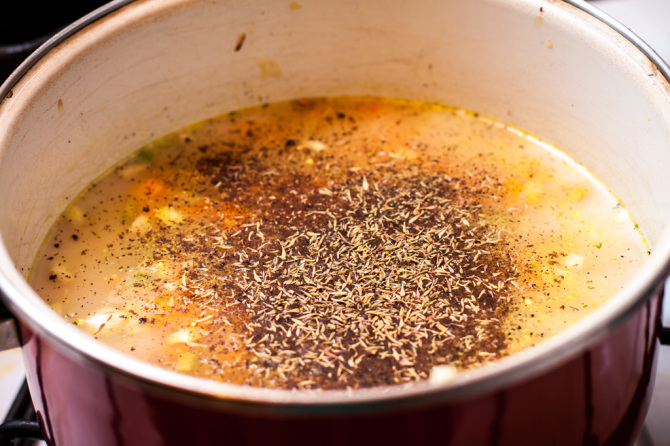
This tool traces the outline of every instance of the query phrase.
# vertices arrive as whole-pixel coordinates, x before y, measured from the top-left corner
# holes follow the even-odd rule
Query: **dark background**
[[[4,80],[25,58],[50,37],[69,24],[104,4],[108,0],[87,0],[77,1],[67,0],[53,1],[9,0],[0,0],[0,81]]]

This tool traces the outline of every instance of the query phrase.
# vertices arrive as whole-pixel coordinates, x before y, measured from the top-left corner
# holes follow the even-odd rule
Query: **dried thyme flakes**
[[[181,249],[209,267],[188,271],[189,282],[214,284],[222,307],[234,310],[244,338],[250,383],[281,388],[351,388],[400,383],[426,379],[434,366],[445,364],[466,367],[500,356],[506,347],[500,320],[510,308],[511,282],[515,277],[515,262],[503,248],[504,238],[499,229],[485,220],[478,199],[492,190],[486,181],[468,180],[469,188],[440,173],[425,174],[411,169],[400,174],[391,169],[359,170],[325,186],[308,176],[265,176],[253,167],[238,168],[227,159],[222,164],[210,159],[205,164],[212,183],[224,189],[233,185],[240,194],[234,199],[242,203],[254,194],[254,186],[260,184],[275,198],[261,205],[230,234],[216,235],[215,229],[184,241]]]

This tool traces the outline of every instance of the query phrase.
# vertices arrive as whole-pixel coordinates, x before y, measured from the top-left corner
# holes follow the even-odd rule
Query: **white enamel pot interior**
[[[636,38],[631,41],[593,15],[594,10],[580,2],[525,0],[424,0],[377,3],[348,0],[285,2],[266,1],[145,0],[115,2],[48,43],[3,86],[0,112],[0,228],[3,242],[0,252],[1,284],[7,306],[26,324],[80,360],[149,385],[209,396],[270,401],[339,401],[350,397],[341,392],[322,394],[245,389],[181,375],[145,364],[99,344],[54,314],[25,281],[34,258],[56,216],[79,191],[124,156],[158,136],[206,118],[260,103],[310,96],[373,95],[421,99],[469,109],[527,131],[565,150],[608,184],[641,226],[653,253],[634,279],[595,314],[532,350],[502,360],[497,368],[466,373],[441,387],[443,397],[463,395],[507,385],[539,373],[575,355],[604,336],[642,302],[665,278],[670,250],[668,223],[670,212],[670,95],[667,68]],[[375,389],[360,393],[362,400],[386,399],[389,394],[430,392],[431,388],[420,385],[405,389]]]

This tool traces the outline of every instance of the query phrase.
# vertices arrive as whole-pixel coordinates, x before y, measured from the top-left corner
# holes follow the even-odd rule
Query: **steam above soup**
[[[101,341],[147,361],[181,372],[226,382],[276,388],[337,389],[388,385],[428,379],[444,380],[458,371],[486,364],[534,344],[581,319],[618,290],[647,255],[645,244],[629,215],[602,186],[572,159],[520,132],[465,111],[421,102],[364,97],[298,100],[242,110],[192,126],[148,145],[98,180],[69,205],[56,224],[31,274],[31,283],[57,312]]]

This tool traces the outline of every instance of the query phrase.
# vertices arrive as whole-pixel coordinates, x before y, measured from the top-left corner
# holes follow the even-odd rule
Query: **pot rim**
[[[501,388],[539,374],[576,355],[598,342],[632,314],[639,310],[654,293],[659,291],[670,271],[670,223],[664,230],[653,253],[628,284],[597,311],[574,325],[535,346],[500,360],[489,366],[460,373],[449,382],[437,384],[429,381],[402,385],[365,389],[316,391],[264,389],[223,383],[169,371],[133,358],[103,344],[68,324],[53,312],[30,287],[14,266],[0,233],[0,296],[22,324],[53,342],[66,353],[120,379],[147,387],[155,391],[171,395],[241,410],[275,410],[277,405],[282,406],[282,413],[315,414],[351,413],[352,407],[380,410],[435,401],[453,401]],[[0,87],[0,97],[4,101],[11,93],[12,89],[38,61],[49,57],[50,51],[78,32],[104,17],[129,5],[143,3],[137,0],[115,0],[101,7],[64,29],[40,47],[20,65]],[[670,83],[670,67],[642,40],[626,27],[596,8],[581,0],[561,0],[606,24],[646,56],[665,79]]]

